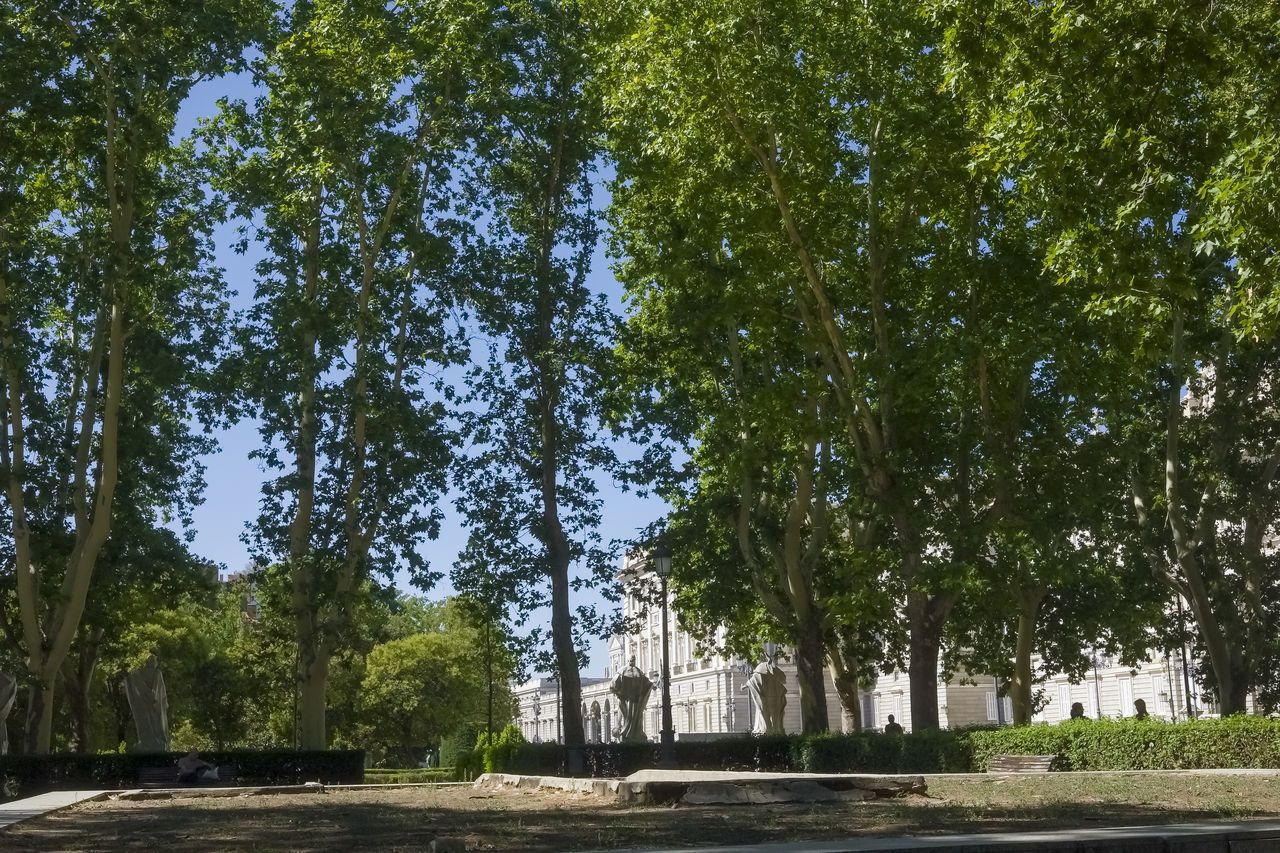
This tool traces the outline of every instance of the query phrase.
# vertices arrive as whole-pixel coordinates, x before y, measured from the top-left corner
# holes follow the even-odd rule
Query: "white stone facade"
[[[751,666],[713,653],[699,657],[697,640],[678,628],[675,611],[668,607],[668,623],[673,726],[678,740],[700,740],[750,732],[755,726],[755,713],[745,688]],[[1180,658],[1156,653],[1133,669],[1098,655],[1095,667],[1084,681],[1072,685],[1065,676],[1057,676],[1036,687],[1044,692],[1044,705],[1032,718],[1037,722],[1055,723],[1069,718],[1071,704],[1080,701],[1088,718],[1133,716],[1133,700],[1142,698],[1151,717],[1178,720],[1187,718],[1187,690]],[[627,587],[622,613],[633,630],[612,636],[608,642],[609,665],[601,678],[581,678],[586,741],[610,743],[619,725],[616,698],[609,692],[610,679],[633,659],[654,683],[643,719],[647,738],[657,741],[661,727],[661,605],[645,599],[642,589],[657,589],[657,578],[630,565],[620,577]],[[938,678],[939,718],[943,728],[1012,723],[1012,707],[1006,696],[997,703],[997,681],[990,676],[958,673],[949,681]],[[536,743],[562,739],[557,680],[542,677],[514,687],[519,713],[517,723],[526,739]],[[867,729],[883,729],[890,714],[909,732],[912,728],[909,683],[905,672],[885,673],[862,697],[862,718]],[[787,675],[788,698],[783,727],[790,734],[801,730],[799,697],[795,666],[784,648],[777,661]],[[831,729],[839,731],[843,713],[829,671],[825,688]],[[1192,700],[1193,714],[1213,714],[1217,709]],[[721,627],[711,645],[722,648],[725,633]],[[1196,692],[1194,673],[1190,688]]]

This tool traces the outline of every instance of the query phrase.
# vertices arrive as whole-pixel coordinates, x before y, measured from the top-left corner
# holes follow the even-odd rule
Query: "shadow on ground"
[[[701,846],[772,841],[830,839],[872,835],[916,835],[1185,822],[1244,817],[1215,810],[1172,810],[1154,805],[1116,804],[1058,804],[1040,807],[964,807],[919,797],[891,802],[756,806],[624,808],[583,801],[542,808],[522,808],[518,800],[453,808],[434,807],[428,804],[351,802],[327,795],[316,795],[307,803],[264,797],[219,802],[183,800],[140,803],[97,804],[46,816],[0,832],[0,847],[6,851],[122,851],[156,849],[168,851],[251,850],[272,851],[423,850],[435,836],[464,837],[468,850],[517,851],[601,850],[669,846]]]

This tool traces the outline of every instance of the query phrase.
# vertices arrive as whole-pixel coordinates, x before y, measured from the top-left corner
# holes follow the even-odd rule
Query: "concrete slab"
[[[299,794],[322,793],[326,790],[325,786],[313,781],[299,785],[222,787],[185,787],[150,789],[135,789],[111,793],[113,799],[132,801],[168,799],[223,798],[281,794]]]
[[[4,803],[0,803],[0,829],[7,827],[26,820],[66,808],[84,802],[105,798],[109,792],[98,790],[86,791],[56,791]]]
[[[838,799],[857,800],[926,792],[926,785],[922,776],[892,776],[861,774],[799,774],[647,769],[620,780],[585,779],[494,773],[483,774],[474,784],[477,789],[495,789],[510,788],[527,790],[550,789],[604,797],[625,803],[670,803],[682,801],[701,804],[820,802]]]
[[[1034,832],[1000,833],[919,837],[867,838],[832,841],[794,842],[695,848],[635,848],[607,853],[936,853],[943,850],[958,853],[1019,853],[1024,850],[1039,853],[1275,853],[1280,850],[1280,820],[1250,820],[1234,822],[1214,822],[1157,826],[1096,828]]]

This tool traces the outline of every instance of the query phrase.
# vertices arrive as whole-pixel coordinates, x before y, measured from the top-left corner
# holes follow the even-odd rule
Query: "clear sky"
[[[221,451],[205,458],[208,485],[205,502],[192,513],[196,534],[192,547],[195,553],[237,572],[249,563],[248,549],[241,538],[247,524],[255,517],[265,473],[248,455],[258,444],[257,424],[247,420],[217,433]],[[667,509],[663,501],[620,491],[605,475],[599,478],[600,496],[603,502],[602,540],[629,539]],[[206,82],[196,86],[180,114],[175,135],[188,135],[200,118],[215,115],[220,97],[251,99],[254,91],[246,74]],[[251,247],[249,255],[238,255],[230,248],[235,236],[235,223],[220,226],[217,233],[217,258],[236,297],[232,303],[238,307],[248,306],[254,292],[253,267],[255,256]],[[421,551],[434,568],[447,573],[467,536],[450,494],[440,505],[445,517],[439,538],[424,545]],[[608,294],[616,310],[622,311],[621,287],[612,275],[602,249],[597,250],[589,283],[595,290]],[[607,663],[603,640],[592,646],[590,662],[583,676],[601,676]],[[435,588],[426,592],[412,589],[403,576],[395,581],[402,590],[436,599],[452,593],[447,577]],[[619,447],[620,451],[629,455],[635,448]],[[588,602],[602,603],[598,596],[590,596]]]

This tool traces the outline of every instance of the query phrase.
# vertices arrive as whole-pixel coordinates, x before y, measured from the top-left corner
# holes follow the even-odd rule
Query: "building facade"
[[[1152,652],[1138,667],[1124,666],[1102,655],[1095,656],[1089,677],[1073,685],[1065,675],[1054,676],[1038,686],[1042,703],[1032,720],[1053,724],[1069,718],[1072,703],[1080,702],[1089,718],[1133,716],[1135,699],[1143,699],[1152,718],[1176,720],[1217,710],[1194,699],[1195,672],[1186,670],[1179,656]],[[755,731],[756,715],[745,686],[753,668],[750,663],[711,652],[701,653],[697,640],[679,628],[674,608],[668,607],[668,636],[671,671],[672,718],[677,740],[702,740]],[[581,678],[586,741],[594,744],[614,741],[620,721],[609,683],[632,659],[654,684],[644,715],[645,735],[656,742],[661,728],[662,606],[655,602],[656,578],[631,559],[619,577],[624,586],[623,614],[629,630],[610,637],[607,647],[609,662],[602,677]],[[1000,697],[998,680],[988,675],[960,672],[938,680],[939,718],[943,728],[1012,723],[1012,709],[1009,697]],[[513,687],[518,706],[517,724],[528,741],[549,742],[562,740],[558,681],[541,677]],[[861,697],[861,713],[865,728],[883,729],[890,714],[909,732],[912,728],[908,674],[897,671],[882,675]],[[784,729],[791,734],[802,730],[796,668],[785,648],[777,660],[786,675],[788,699],[784,716]],[[825,690],[831,729],[839,731],[844,716],[829,671]],[[724,647],[724,628],[718,629],[711,648]]]

